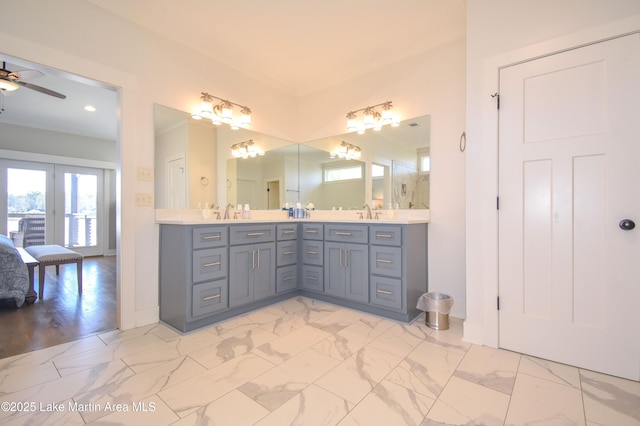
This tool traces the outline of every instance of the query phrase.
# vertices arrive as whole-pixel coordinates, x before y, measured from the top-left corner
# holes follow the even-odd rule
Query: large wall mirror
[[[299,144],[245,129],[233,130],[226,126],[215,126],[205,120],[194,120],[189,113],[160,105],[154,105],[155,140],[155,191],[156,209],[176,209],[199,208],[205,205],[249,204],[252,209],[268,210],[279,209],[286,203],[313,203],[316,209],[362,209],[365,202],[375,209],[387,208],[389,205],[403,209],[429,209],[429,151],[430,117],[425,116],[403,121],[399,127],[385,127],[377,132],[369,131],[363,135],[351,133]],[[251,141],[254,150],[265,154],[246,157],[233,157],[231,146]],[[359,147],[361,154],[359,159],[347,159],[339,151],[343,144]]]
[[[361,209],[364,203],[370,203],[371,209],[385,209],[389,207],[404,209],[429,209],[430,141],[430,116],[423,116],[402,121],[398,127],[385,126],[380,131],[368,130],[365,134],[349,133],[308,142],[300,146],[300,177],[301,199],[313,203],[319,209],[341,208],[346,209]],[[359,152],[359,158],[347,160],[349,149]]]

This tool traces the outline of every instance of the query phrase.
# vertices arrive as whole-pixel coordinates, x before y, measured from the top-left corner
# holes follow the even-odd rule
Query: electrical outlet
[[[153,200],[153,194],[151,193],[136,193],[135,205],[140,206],[153,206],[154,201]]]
[[[151,167],[145,167],[139,166],[137,169],[137,177],[138,181],[153,181],[154,179],[154,169]]]

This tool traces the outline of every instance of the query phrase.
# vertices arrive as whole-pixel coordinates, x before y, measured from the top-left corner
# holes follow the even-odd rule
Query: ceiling
[[[292,94],[300,96],[327,88],[398,61],[415,56],[463,37],[465,33],[466,0],[401,0],[393,3],[388,0],[325,0],[321,1],[261,0],[228,1],[214,0],[159,1],[155,0],[84,0],[110,13],[115,14],[177,43],[198,51],[232,67]],[[24,88],[3,96],[4,110],[0,115],[0,122],[37,127],[101,138],[115,140],[117,125],[114,112],[117,104],[116,93],[90,82],[30,63],[0,55],[0,60],[6,60],[8,70],[38,69],[46,75],[28,82],[68,95],[62,100]],[[95,113],[88,113],[82,108],[91,103],[98,109]]]

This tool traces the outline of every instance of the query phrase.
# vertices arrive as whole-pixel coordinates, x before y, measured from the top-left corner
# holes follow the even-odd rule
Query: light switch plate
[[[153,206],[154,202],[152,193],[136,193],[135,205],[139,206]]]
[[[154,169],[151,167],[145,167],[139,166],[137,169],[137,177],[138,181],[153,181],[154,179]]]

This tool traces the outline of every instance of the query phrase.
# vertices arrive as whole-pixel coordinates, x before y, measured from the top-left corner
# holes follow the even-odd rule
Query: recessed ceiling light
[[[96,110],[96,108],[90,105],[88,105],[84,107],[85,110],[91,112],[95,112]]]

